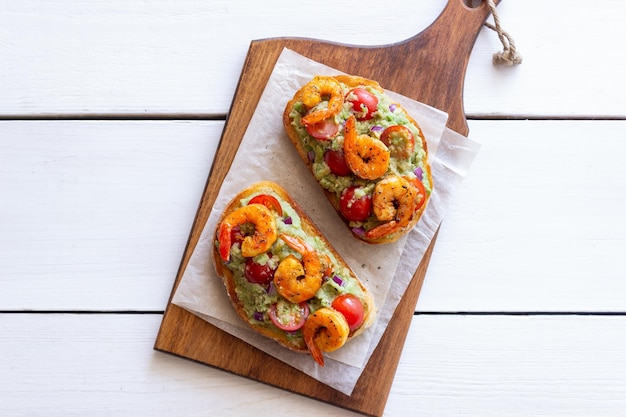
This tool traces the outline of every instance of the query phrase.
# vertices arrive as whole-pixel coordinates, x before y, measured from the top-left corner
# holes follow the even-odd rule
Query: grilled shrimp
[[[361,178],[371,180],[379,178],[385,174],[389,166],[390,156],[389,150],[383,142],[367,135],[357,135],[356,128],[356,119],[351,115],[347,120],[344,129],[344,154],[347,165],[353,173]]]
[[[312,247],[300,238],[284,234],[278,236],[290,247],[301,254],[302,260],[293,255],[289,255],[280,262],[274,274],[274,283],[279,294],[289,301],[293,303],[297,304],[312,298],[322,285],[323,271],[323,266],[319,256]]]
[[[308,114],[301,119],[302,123],[306,125],[310,125],[320,122],[333,116],[340,112],[344,102],[343,92],[340,83],[331,77],[317,76],[307,84],[302,90],[302,94],[301,99],[304,105],[309,109],[313,108],[321,102],[328,95],[328,104],[327,108],[316,110]]]
[[[390,176],[383,179],[376,184],[372,197],[373,211],[377,219],[386,222],[366,232],[365,237],[373,239],[377,239],[388,235],[409,224],[410,221],[416,209],[419,195],[416,188],[411,185],[406,179],[398,176]]]
[[[305,342],[313,358],[320,366],[324,366],[324,360],[322,352],[331,352],[343,346],[347,340],[350,330],[346,318],[338,311],[334,309],[324,307],[316,311],[308,317],[304,324],[302,331]]]
[[[244,257],[252,257],[265,252],[269,250],[271,246],[277,239],[278,235],[276,222],[273,214],[268,208],[261,204],[249,204],[249,205],[238,208],[226,216],[220,225],[218,238],[219,244],[219,251],[221,258],[225,261],[230,260],[230,253],[232,244],[231,239],[231,232],[234,227],[249,223],[253,225],[255,229],[253,234],[245,237],[241,245],[241,252]]]

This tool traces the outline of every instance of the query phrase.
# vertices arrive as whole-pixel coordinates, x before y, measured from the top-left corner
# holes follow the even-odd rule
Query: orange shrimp
[[[277,227],[274,215],[268,208],[261,204],[251,204],[238,208],[230,213],[225,217],[220,225],[218,236],[219,248],[220,257],[225,261],[230,260],[230,253],[232,244],[231,239],[231,232],[234,227],[249,223],[253,224],[255,228],[254,234],[245,237],[241,245],[241,252],[244,257],[252,257],[268,251],[273,243],[277,240]]]
[[[347,120],[344,129],[344,154],[347,165],[353,173],[361,178],[371,180],[379,178],[385,174],[389,166],[390,158],[390,152],[386,145],[381,141],[367,135],[357,135],[356,128],[356,120],[354,116],[350,116]]]
[[[406,179],[398,176],[390,176],[383,179],[376,184],[372,197],[373,211],[376,218],[384,223],[371,229],[365,233],[366,237],[372,239],[378,239],[386,236],[408,225],[416,209],[419,195],[416,188],[411,185]]]
[[[313,358],[320,366],[324,366],[324,358],[322,352],[331,352],[340,348],[346,343],[350,331],[348,323],[343,314],[336,310],[331,308],[323,307],[311,314],[305,321],[302,331],[305,342]]]
[[[322,102],[324,97],[328,95],[328,104],[326,108],[315,110],[302,118],[301,122],[306,125],[311,125],[320,122],[333,116],[339,113],[344,103],[344,99],[341,84],[332,77],[317,76],[302,88],[301,100],[306,107],[310,109]]]
[[[274,283],[279,294],[292,303],[298,304],[313,297],[322,285],[323,275],[323,268],[320,258],[313,248],[303,240],[297,237],[281,234],[279,237],[290,247],[302,255],[302,261],[293,255],[289,255],[280,262],[274,274]]]

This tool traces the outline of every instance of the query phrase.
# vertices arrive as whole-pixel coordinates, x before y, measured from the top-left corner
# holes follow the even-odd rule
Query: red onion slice
[[[352,228],[353,233],[359,236],[365,234],[365,229],[362,227],[354,227],[356,228]]]
[[[423,181],[423,171],[421,167],[417,167],[414,171],[414,173],[419,180],[422,181]]]

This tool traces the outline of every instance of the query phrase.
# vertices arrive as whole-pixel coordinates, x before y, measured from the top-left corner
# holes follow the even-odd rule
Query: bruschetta
[[[284,189],[274,182],[264,181],[252,185],[235,196],[221,215],[215,233],[213,256],[216,271],[223,281],[232,305],[241,319],[257,332],[292,350],[311,354],[314,360],[323,367],[324,354],[340,348],[371,325],[376,314],[374,299],[370,292],[335,250],[310,219]]]
[[[401,106],[390,98],[377,82],[357,76],[342,75],[338,76],[317,76],[296,92],[284,109],[283,124],[287,135],[303,161],[307,165],[336,211],[355,237],[365,242],[374,244],[394,242],[413,228],[422,216],[433,189],[433,182],[428,156],[427,142],[419,125]]]

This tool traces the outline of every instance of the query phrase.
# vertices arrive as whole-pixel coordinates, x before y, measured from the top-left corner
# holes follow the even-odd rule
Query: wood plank
[[[443,9],[446,0],[423,2],[402,1],[401,8],[412,16],[410,24],[398,25],[396,14],[392,8],[380,17],[381,8],[376,6],[377,16],[373,19],[368,7],[361,7],[357,14],[351,4],[325,0],[315,3],[316,10],[335,10],[324,14],[323,21],[300,18],[311,14],[311,6],[303,3],[272,0],[262,3],[252,0],[232,1],[156,0],[123,3],[107,0],[100,0],[87,3],[73,0],[64,0],[53,6],[37,0],[14,2],[0,0],[3,19],[0,30],[0,54],[4,61],[0,69],[0,115],[47,114],[196,114],[225,115],[231,103],[249,45],[252,40],[285,36],[300,36],[349,43],[375,44],[396,42],[414,35],[431,23]]]
[[[0,195],[12,204],[0,204],[0,310],[160,310],[164,309],[224,122],[74,122],[52,121],[48,122],[0,122]],[[620,158],[626,151],[623,136],[626,121],[470,121],[471,137],[483,146],[443,223],[417,307],[418,311],[623,311],[626,291],[622,277],[626,275],[626,230],[622,213],[626,211],[626,170]],[[588,197],[572,205],[572,183],[582,186]],[[539,204],[525,204],[525,193],[532,193]]]
[[[626,317],[552,316],[426,316],[414,317],[384,416],[413,415],[427,416],[460,415],[471,417],[548,415],[587,416],[591,415],[622,416],[626,405]],[[0,318],[0,357],[0,414],[9,417],[25,415],[63,416],[88,414],[94,416],[182,416],[219,415],[225,417],[256,416],[260,414],[357,416],[351,412],[189,361],[152,351],[152,344],[161,319],[160,315],[2,314]]]
[[[472,137],[483,145],[440,231],[437,250],[425,281],[423,296],[417,306],[420,311],[624,311],[626,264],[626,223],[622,220],[626,209],[626,167],[623,162],[626,146],[622,132],[626,125],[625,121],[535,121],[480,122],[471,122]]]
[[[223,122],[134,122],[112,121],[86,122],[56,121],[52,122],[0,122],[0,194],[3,202],[0,207],[0,306],[2,310],[162,310],[168,298],[173,278],[176,274],[203,186],[213,160]]]
[[[0,115],[96,114],[227,114],[250,41],[270,37],[297,36],[363,45],[380,45],[404,40],[425,28],[443,9],[446,0],[419,1],[400,0],[391,8],[381,8],[378,2],[367,0],[356,12],[351,4],[323,0],[316,3],[317,10],[331,10],[335,13],[324,13],[324,21],[300,18],[311,13],[310,5],[301,2],[267,1],[262,4],[251,0],[206,2],[154,0],[135,2],[62,0],[51,4],[37,0],[1,1],[0,53],[4,61],[0,68]],[[625,55],[617,53],[626,34],[623,18],[626,14],[626,2],[615,0],[571,3],[565,0],[529,0],[522,2],[504,1],[498,8],[504,28],[512,34],[525,60],[519,68],[493,68],[490,56],[502,48],[495,33],[486,29],[481,32],[469,63],[465,88],[465,107],[470,116],[497,116],[624,117],[626,113],[626,80],[620,72],[626,63]]]

